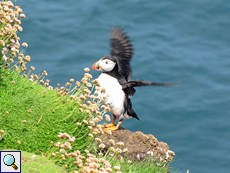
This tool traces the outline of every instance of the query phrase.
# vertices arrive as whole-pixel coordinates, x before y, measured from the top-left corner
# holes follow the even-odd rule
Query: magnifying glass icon
[[[8,166],[12,166],[16,171],[18,168],[15,164],[15,159],[13,155],[9,154],[8,154],[4,156],[3,160],[4,164]]]

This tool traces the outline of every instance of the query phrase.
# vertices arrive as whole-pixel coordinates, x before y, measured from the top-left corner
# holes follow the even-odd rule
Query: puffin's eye
[[[105,64],[108,64],[108,61],[106,61]]]

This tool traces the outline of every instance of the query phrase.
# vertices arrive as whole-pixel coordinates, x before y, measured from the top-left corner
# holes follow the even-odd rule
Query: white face
[[[102,72],[107,72],[112,71],[116,64],[116,63],[108,59],[105,59],[101,60],[97,63],[99,63],[99,70],[104,71]]]

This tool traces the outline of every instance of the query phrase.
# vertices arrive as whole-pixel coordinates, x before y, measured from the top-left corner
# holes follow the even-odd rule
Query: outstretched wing
[[[138,79],[137,80],[133,80],[126,83],[122,84],[122,88],[123,90],[127,88],[139,87],[144,86],[152,86],[150,85],[161,86],[170,87],[178,85],[178,83],[168,82],[163,83],[159,83],[147,81],[142,80]]]
[[[118,64],[118,70],[120,74],[124,76],[127,81],[131,81],[130,80],[132,76],[132,73],[130,65],[130,61],[132,57],[133,51],[130,41],[123,31],[118,27],[114,27],[111,31],[111,54],[116,60]]]
[[[126,83],[121,84],[122,88],[127,94],[129,98],[134,95],[135,91],[134,87],[149,86],[161,86],[170,87],[178,85],[178,83],[159,83],[147,81],[136,79],[138,80],[133,80]]]

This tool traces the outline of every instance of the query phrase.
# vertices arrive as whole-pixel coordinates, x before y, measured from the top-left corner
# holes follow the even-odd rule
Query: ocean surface
[[[21,6],[26,16],[22,21],[23,32],[19,34],[21,42],[26,42],[30,45],[24,52],[33,58],[28,65],[33,65],[36,69],[35,73],[39,73],[43,70],[47,70],[51,85],[55,87],[59,82],[62,86],[71,79],[80,80],[84,73],[83,68],[90,67],[102,57],[110,54],[110,42],[109,38],[111,27],[120,25],[130,38],[134,49],[134,55],[131,62],[133,73],[132,79],[141,79],[158,82],[181,82],[178,87],[147,87],[137,88],[136,94],[132,97],[133,107],[141,121],[133,119],[123,121],[122,126],[132,131],[141,131],[147,134],[153,134],[160,141],[166,142],[176,154],[174,161],[171,166],[183,173],[188,170],[192,173],[225,173],[230,171],[230,0],[224,0],[176,0],[172,1],[166,0],[157,1],[153,0],[129,0],[125,1],[93,0],[84,1],[74,0],[17,0],[16,5]],[[101,74],[97,71],[90,71],[95,79]]]

